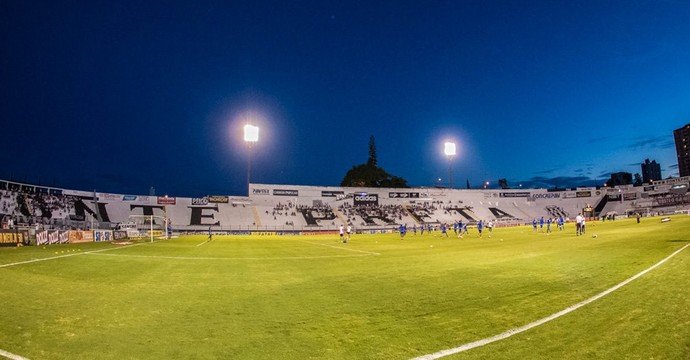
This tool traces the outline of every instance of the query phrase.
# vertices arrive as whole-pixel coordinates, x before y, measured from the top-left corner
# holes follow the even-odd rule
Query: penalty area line
[[[526,331],[549,322],[591,303],[615,291],[658,267],[688,247],[690,244],[687,244],[662,260],[650,267],[606,290],[587,299],[546,317],[516,328],[510,329],[500,334],[472,342],[461,345],[457,347],[443,350],[430,354],[415,357],[413,360],[426,360],[437,359],[469,350],[502,340],[512,336]]]
[[[1,349],[0,350],[0,356],[4,357],[8,359],[15,360],[28,360],[28,359],[19,355],[14,354]]]

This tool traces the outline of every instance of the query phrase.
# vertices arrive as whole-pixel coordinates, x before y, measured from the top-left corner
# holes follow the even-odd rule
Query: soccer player
[[[542,216],[539,221],[539,225],[540,229],[538,230],[541,232],[543,232],[544,222],[544,217]]]
[[[404,239],[406,232],[406,226],[405,224],[401,224],[399,228],[400,235],[401,239]]]
[[[441,226],[441,235],[446,235],[444,236],[448,237],[447,231],[447,227],[446,223],[442,223]]]
[[[547,234],[551,233],[551,229],[552,219],[549,217],[547,220],[547,226],[546,230]]]
[[[533,230],[533,232],[536,232],[537,230],[537,221],[535,217],[532,222]]]
[[[479,220],[479,222],[477,224],[477,228],[480,239],[482,236],[483,226],[484,228],[483,220]]]
[[[584,217],[582,217],[581,225],[580,230],[580,234],[583,235],[585,234],[586,222],[586,218]]]
[[[211,241],[212,239],[211,225],[209,225],[208,232],[208,241]]]
[[[416,224],[413,224],[413,233],[416,237],[417,231],[417,229]]]
[[[491,220],[490,219],[487,225],[487,228],[489,232],[489,237],[491,237],[492,232],[494,225],[493,221]]]
[[[581,214],[578,214],[576,217],[576,234],[577,236],[581,235],[582,226],[583,218]]]
[[[346,241],[344,237],[344,226],[341,224],[339,227],[339,235],[342,242],[345,243]]]
[[[563,216],[560,216],[557,221],[558,223],[558,225],[559,231],[563,231],[564,227],[564,220]]]
[[[346,234],[347,234],[346,238],[346,242],[350,240],[351,235],[352,231],[352,227],[349,223],[346,229]]]
[[[421,224],[420,227],[420,231],[421,235],[423,235],[425,230],[425,228],[424,224]]]

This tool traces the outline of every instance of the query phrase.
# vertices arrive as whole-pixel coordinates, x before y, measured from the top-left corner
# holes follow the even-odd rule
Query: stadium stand
[[[681,178],[675,181],[665,180],[649,185],[638,187],[625,186],[613,188],[582,188],[554,191],[543,189],[462,190],[430,188],[382,189],[250,184],[250,195],[245,197],[227,196],[209,196],[201,198],[164,197],[103,193],[51,188],[0,180],[0,218],[4,224],[35,228],[62,230],[67,229],[117,229],[119,224],[131,223],[135,218],[139,227],[151,226],[144,220],[150,217],[158,228],[163,226],[163,219],[168,219],[171,226],[176,232],[206,232],[210,229],[217,232],[276,231],[334,231],[342,224],[352,224],[356,231],[394,230],[402,223],[409,226],[461,222],[473,225],[480,220],[493,220],[498,227],[530,223],[532,219],[565,217],[567,220],[586,209],[594,209],[588,216],[622,216],[639,213],[644,215],[677,211],[690,209],[690,195],[687,191],[690,178]]]

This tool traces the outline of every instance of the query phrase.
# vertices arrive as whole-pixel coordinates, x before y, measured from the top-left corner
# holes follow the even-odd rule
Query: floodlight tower
[[[452,188],[452,166],[451,168],[453,158],[456,154],[456,144],[453,142],[445,142],[444,147],[444,152],[448,160],[448,189]]]
[[[248,196],[249,194],[249,187],[251,176],[251,151],[254,144],[258,142],[259,132],[259,127],[247,124],[244,127],[244,140],[247,145],[248,149],[248,157],[247,178],[247,182]]]

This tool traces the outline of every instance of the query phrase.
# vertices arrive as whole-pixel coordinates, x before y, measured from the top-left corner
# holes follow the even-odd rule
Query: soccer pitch
[[[488,338],[544,318],[590,298],[655,265],[690,243],[690,216],[676,216],[664,224],[657,218],[645,218],[640,225],[633,220],[588,223],[587,235],[576,237],[573,224],[567,224],[564,232],[534,233],[531,227],[499,228],[479,239],[475,229],[462,239],[440,237],[438,232],[422,235],[409,233],[403,241],[397,234],[355,235],[347,245],[340,242],[337,236],[216,236],[208,243],[205,236],[185,236],[178,239],[120,245],[93,243],[0,249],[0,349],[30,359],[209,359],[226,358],[249,359],[408,359]],[[687,359],[690,355],[690,248],[685,249],[637,279],[583,307],[511,337],[453,355],[448,359],[580,359],[585,358],[628,359],[632,358]]]

